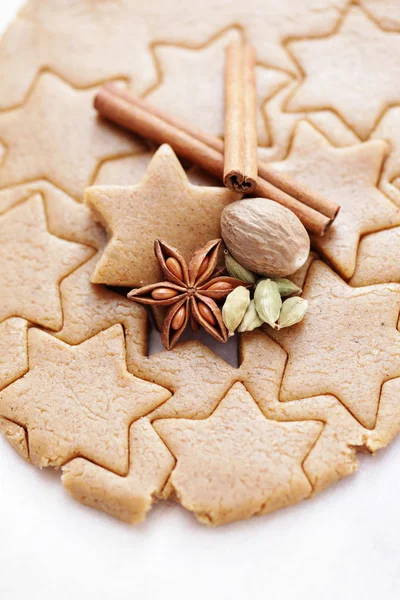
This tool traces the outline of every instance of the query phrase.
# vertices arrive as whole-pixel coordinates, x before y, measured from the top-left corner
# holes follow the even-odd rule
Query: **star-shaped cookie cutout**
[[[348,0],[331,0],[321,4],[321,0],[287,0],[280,2],[273,0],[248,0],[244,6],[242,2],[232,2],[229,6],[229,15],[223,2],[205,2],[201,0],[191,1],[189,18],[179,3],[173,3],[168,6],[168,21],[167,34],[163,0],[152,0],[151,21],[152,38],[191,47],[203,44],[215,33],[236,24],[256,48],[259,59],[263,64],[295,73],[297,69],[283,46],[283,41],[294,36],[317,36],[329,33],[337,22],[340,12],[345,6]],[[139,8],[135,5],[135,14],[136,20],[140,19]],[[150,22],[148,16],[145,22]],[[145,10],[149,10],[147,4]]]
[[[77,88],[88,87],[119,76],[132,82],[136,93],[140,93],[156,82],[157,74],[153,58],[149,51],[150,35],[149,27],[143,19],[138,18],[138,7],[131,3],[122,4],[113,2],[89,2],[78,8],[76,4],[68,2],[56,5],[52,0],[42,0],[27,3],[2,37],[2,54],[0,62],[0,78],[3,82],[0,93],[0,108],[6,108],[22,103],[38,72],[48,69],[57,74]],[[131,56],[134,60],[126,59]]]
[[[325,394],[331,394],[337,397],[364,427],[371,429],[375,426],[382,384],[388,380],[400,376],[400,332],[396,329],[400,307],[400,286],[396,284],[379,285],[353,289],[321,261],[315,261],[311,266],[303,295],[310,303],[305,318],[297,325],[277,332],[271,330],[270,335],[288,352],[288,360],[282,383],[280,400],[287,401]]]
[[[121,475],[127,474],[128,466],[128,429],[132,422],[149,412],[170,397],[170,392],[163,388],[134,377],[126,368],[124,335],[121,325],[116,325],[77,346],[70,346],[39,329],[30,329],[28,335],[29,372],[0,392],[0,415],[27,427],[31,462],[38,466],[61,466],[76,456],[82,456]]]
[[[338,115],[329,110],[321,110],[313,112],[286,112],[285,108],[288,101],[298,84],[296,81],[289,84],[275,93],[271,99],[267,101],[264,110],[270,136],[270,146],[265,148],[259,148],[259,155],[260,159],[268,162],[282,160],[285,158],[291,145],[297,124],[303,119],[307,119],[312,124],[335,146],[345,146],[359,143],[359,139],[352,130],[348,128]]]
[[[94,253],[93,248],[61,239],[51,234],[48,230],[42,197],[38,194],[10,210],[0,217],[0,285],[1,291],[0,322],[12,316],[18,316],[51,329],[59,329],[62,325],[62,313],[59,292],[60,281]]]
[[[338,203],[342,207],[333,225],[324,236],[314,238],[313,243],[346,280],[354,274],[359,238],[364,234],[400,224],[400,210],[376,187],[385,155],[386,147],[382,141],[372,141],[344,148],[335,148],[316,130],[309,124],[303,121],[298,125],[289,154],[285,161],[274,163],[274,167],[292,176],[300,182]]]
[[[337,112],[355,131],[361,139],[366,139],[380,116],[387,107],[400,102],[400,80],[392,75],[400,70],[400,34],[383,30],[360,9],[354,6],[349,9],[335,33],[318,39],[294,41],[289,43],[289,48],[299,63],[305,78],[286,107],[291,111],[322,109],[329,108]],[[371,90],[371,82],[373,82],[373,94]]]
[[[85,201],[92,211],[94,218],[102,223],[109,231],[110,239],[95,269],[91,279],[92,283],[103,283],[111,285],[137,287],[156,282],[160,275],[158,266],[154,256],[154,242],[156,238],[161,238],[180,250],[186,261],[205,243],[220,236],[220,216],[224,206],[239,197],[225,188],[198,186],[191,185],[176,156],[169,146],[163,144],[154,156],[141,183],[134,186],[94,186],[86,190]]]
[[[364,427],[337,398],[331,395],[314,396],[288,402],[278,401],[283,372],[287,357],[286,352],[268,336],[266,331],[260,328],[241,336],[240,340],[242,363],[239,377],[260,408],[267,418],[282,421],[303,421],[307,419],[316,420],[324,424],[324,428],[303,464],[304,470],[313,486],[313,496],[338,480],[355,472],[358,467],[357,453],[366,451],[375,452],[389,444],[400,431],[400,405],[398,401],[400,388],[400,377],[383,383],[375,428],[371,430]]]
[[[237,29],[232,28],[199,48],[184,48],[167,44],[157,44],[154,49],[162,75],[161,81],[147,96],[150,102],[166,110],[171,114],[183,119],[188,122],[195,122],[198,127],[207,133],[221,137],[224,133],[224,75],[226,46],[233,41],[239,41],[241,37]],[[258,125],[258,143],[262,146],[267,146],[270,142],[268,131],[262,111],[265,101],[290,80],[289,76],[285,73],[258,65],[256,69]],[[187,89],[196,89],[189,103],[186,94]]]
[[[169,482],[183,506],[194,513],[200,521],[210,524],[221,524],[267,512],[289,505],[309,496],[312,488],[302,469],[302,463],[322,429],[322,424],[311,421],[285,423],[266,419],[242,383],[236,383],[222,400],[210,417],[201,420],[169,419],[155,421],[153,425],[176,459],[177,463]]]
[[[50,73],[44,73],[38,78],[33,89],[23,106],[0,114],[0,140],[8,147],[0,168],[0,186],[4,187],[42,178],[49,180],[70,195],[78,199],[82,197],[84,187],[91,183],[99,163],[108,157],[125,154],[141,147],[134,137],[104,120],[99,119],[93,106],[93,99],[97,89],[78,91]]]

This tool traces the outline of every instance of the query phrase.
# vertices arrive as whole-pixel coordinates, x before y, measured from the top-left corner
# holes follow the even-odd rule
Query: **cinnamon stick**
[[[224,142],[219,138],[206,133],[200,129],[197,128],[190,123],[184,122],[149,102],[137,96],[123,87],[111,82],[107,82],[102,86],[101,91],[106,90],[130,103],[143,109],[176,128],[184,131],[192,137],[197,139],[218,152],[224,155]],[[95,105],[96,107],[96,98]]]
[[[131,103],[119,93],[119,89],[112,89],[103,87],[95,97],[94,106],[101,115],[133,132],[160,144],[165,143],[169,144],[177,154],[198,165],[217,177],[221,179],[223,172],[223,155],[194,137],[141,106],[137,103]]]
[[[105,84],[95,98],[94,105],[100,115],[122,126],[131,131],[154,141],[159,144],[168,143],[178,155],[198,165],[222,180],[224,169],[224,144],[220,139],[207,135],[193,127],[182,123],[177,119],[152,106],[128,91],[113,84]],[[296,214],[310,232],[319,235],[324,234],[334,220],[326,216],[259,177],[256,192],[258,196],[274,200],[291,210]]]
[[[252,193],[257,187],[257,138],[256,105],[255,58],[255,52],[253,47],[242,42],[234,42],[229,44],[226,50],[225,79],[225,135],[224,170],[223,182],[227,187],[238,193]]]
[[[339,205],[318,193],[295,181],[286,174],[282,174],[266,163],[258,160],[258,167],[259,177],[270,183],[277,188],[282,190],[296,199],[326,216],[333,221],[336,217],[340,209]],[[103,87],[111,92],[116,93],[131,103],[139,106],[155,115],[174,126],[187,132],[188,134],[221,153],[224,154],[224,142],[219,138],[206,133],[188,123],[183,122],[144,100],[136,96],[122,87],[118,87],[112,83],[106,83]]]

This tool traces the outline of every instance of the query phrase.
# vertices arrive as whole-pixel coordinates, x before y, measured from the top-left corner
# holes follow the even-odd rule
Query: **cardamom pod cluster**
[[[264,278],[257,280],[256,275],[238,263],[229,253],[225,250],[225,264],[230,275],[248,284],[254,284],[254,296],[251,300],[250,292],[247,288],[239,286],[228,295],[222,310],[222,317],[231,337],[236,330],[241,333],[253,330],[266,323],[274,329],[280,329],[294,325],[302,320],[307,310],[308,304],[307,300],[295,295],[303,291],[289,279],[277,277]]]

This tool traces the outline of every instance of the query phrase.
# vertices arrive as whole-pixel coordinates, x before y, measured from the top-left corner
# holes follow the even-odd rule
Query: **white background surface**
[[[202,598],[221,600],[315,600],[399,600],[400,593],[400,438],[376,457],[362,457],[359,472],[311,500],[271,515],[215,529],[207,529],[197,523],[192,516],[174,504],[164,503],[155,507],[145,523],[135,528],[129,527],[95,511],[81,506],[66,495],[59,481],[59,473],[36,470],[23,462],[4,440],[0,438],[0,600],[129,599],[196,600]],[[3,30],[21,2],[17,0],[0,0],[0,25]]]

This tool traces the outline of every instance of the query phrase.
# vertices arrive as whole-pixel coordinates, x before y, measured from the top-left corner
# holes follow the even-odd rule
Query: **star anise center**
[[[246,285],[240,280],[223,275],[223,270],[217,270],[218,256],[222,241],[219,239],[211,241],[195,253],[188,265],[179,251],[161,240],[156,240],[154,246],[155,254],[165,279],[160,282],[132,290],[127,297],[142,304],[168,307],[162,330],[162,340],[165,347],[170,350],[178,341],[189,322],[195,332],[201,326],[218,341],[226,342],[228,338],[227,330],[223,322],[221,311],[217,303],[225,299],[230,292],[237,287]]]

